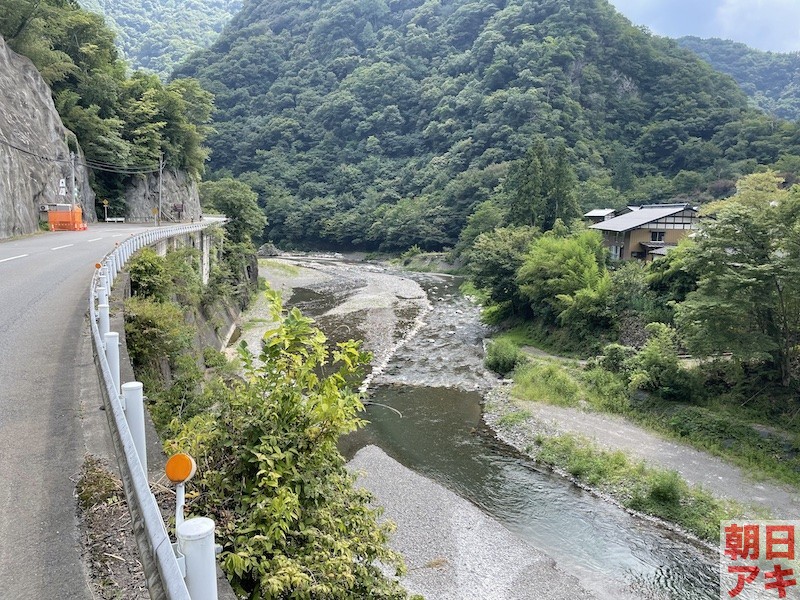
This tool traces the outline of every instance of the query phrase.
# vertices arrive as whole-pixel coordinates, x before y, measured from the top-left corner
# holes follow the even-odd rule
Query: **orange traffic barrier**
[[[56,204],[51,206],[48,212],[48,222],[51,231],[76,231],[85,230],[87,227],[82,218],[82,208],[76,205],[66,204]]]

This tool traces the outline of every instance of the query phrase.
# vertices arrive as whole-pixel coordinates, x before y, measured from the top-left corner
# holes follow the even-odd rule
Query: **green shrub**
[[[191,354],[185,354],[175,358],[170,385],[166,388],[151,395],[151,401],[150,412],[157,430],[161,433],[166,433],[171,424],[173,429],[179,424],[183,423],[208,409],[212,400],[210,396],[204,393],[202,386],[203,374]]]
[[[191,347],[193,336],[192,329],[185,324],[182,308],[173,303],[164,303],[138,297],[132,297],[125,302],[125,330],[126,340],[131,359],[136,369],[149,369],[158,370],[161,360],[168,360],[170,365],[174,365],[176,360],[181,353]]]
[[[488,346],[484,364],[493,371],[502,375],[508,374],[524,361],[524,356],[516,345],[508,340],[502,339],[492,341]]]
[[[630,407],[630,397],[626,384],[620,376],[601,368],[592,368],[582,373],[581,378],[587,387],[587,395],[595,408],[610,412],[622,414],[626,413]]]
[[[340,436],[362,426],[360,396],[348,383],[357,380],[371,357],[354,342],[343,342],[329,353],[325,336],[295,309],[282,313],[277,294],[273,294],[275,326],[261,348],[259,360],[271,368],[255,367],[253,357],[244,348],[241,353],[245,374],[221,392],[210,409],[184,424],[169,447],[173,451],[188,451],[203,467],[190,485],[199,492],[191,509],[214,518],[222,551],[220,559],[238,596],[252,598],[378,598],[400,600],[408,597],[394,578],[384,576],[384,570],[394,568],[398,576],[405,572],[401,556],[387,547],[390,526],[371,505],[372,496],[355,482],[336,446]]]
[[[631,347],[618,344],[609,344],[604,347],[598,362],[601,367],[606,370],[613,373],[627,373],[630,368],[630,361],[636,354],[636,350]]]
[[[215,368],[221,368],[227,366],[228,360],[224,353],[221,352],[212,347],[208,346],[203,349],[203,360],[205,367],[210,369]]]
[[[181,306],[192,307],[199,305],[203,292],[203,287],[199,270],[199,252],[192,248],[186,247],[168,253],[165,259],[165,273],[171,283],[170,288],[174,297]]]
[[[404,265],[408,265],[410,263],[411,259],[419,255],[423,252],[419,246],[415,244],[407,250],[401,254],[401,259]]]
[[[650,336],[644,347],[629,362],[632,368],[630,386],[632,390],[638,389],[653,392],[665,399],[672,400],[690,401],[697,396],[699,386],[694,375],[682,367],[677,354],[676,331],[671,327],[661,323],[649,323],[646,328]]]
[[[170,282],[167,272],[165,260],[150,248],[146,247],[132,257],[128,264],[128,270],[131,282],[131,294],[138,297],[147,298],[158,301],[164,301],[168,299],[170,287]]]

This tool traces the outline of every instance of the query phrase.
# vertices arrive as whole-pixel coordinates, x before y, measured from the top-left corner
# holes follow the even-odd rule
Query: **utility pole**
[[[75,161],[75,153],[70,151],[71,171],[72,199],[73,206],[77,203],[78,193],[76,184]]]
[[[160,227],[161,224],[162,204],[162,181],[164,161],[163,153],[161,153],[159,159],[159,170],[158,193],[158,212],[157,223]]]

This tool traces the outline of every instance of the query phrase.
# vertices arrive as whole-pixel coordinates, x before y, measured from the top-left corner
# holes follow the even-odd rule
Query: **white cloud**
[[[724,0],[717,10],[716,21],[720,32],[718,36],[736,40],[761,49],[787,52],[800,50],[800,3],[796,0]]]

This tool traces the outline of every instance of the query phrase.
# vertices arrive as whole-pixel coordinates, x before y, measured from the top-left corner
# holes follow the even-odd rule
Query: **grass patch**
[[[620,376],[598,367],[586,369],[553,361],[535,360],[527,365],[519,367],[514,373],[513,395],[520,400],[543,402],[554,405],[587,408],[602,412],[620,414],[641,426],[658,432],[733,463],[755,479],[770,479],[800,487],[800,435],[790,429],[763,425],[763,415],[743,410],[739,403],[727,404],[716,403],[706,406],[669,401],[641,392],[631,396]]]
[[[498,425],[502,427],[513,427],[523,422],[531,416],[530,412],[525,410],[519,410],[504,414],[498,421]]]
[[[589,349],[577,346],[574,340],[562,329],[551,330],[536,323],[525,322],[509,326],[492,338],[498,340],[507,340],[519,347],[528,346],[533,346],[549,353],[568,358],[583,358],[590,353]]]
[[[521,399],[537,401],[562,406],[577,406],[585,395],[585,390],[567,368],[554,362],[546,361],[533,361],[517,369],[514,378],[513,395]]]
[[[289,264],[277,260],[267,259],[259,259],[258,262],[260,268],[266,268],[290,276],[298,276],[300,273],[300,268],[294,265]]]
[[[468,278],[458,287],[461,294],[467,297],[472,298],[480,304],[485,305],[489,299],[489,294],[486,290],[476,287]]]
[[[109,472],[101,460],[88,454],[82,466],[81,475],[76,486],[76,490],[80,508],[86,512],[100,505],[115,503],[119,502],[124,496],[121,483],[114,475]]]
[[[269,319],[259,318],[252,318],[245,322],[242,326],[242,330],[247,331],[255,328],[262,325],[267,324],[273,322]]]
[[[611,452],[598,449],[586,440],[570,435],[537,438],[536,458],[539,462],[564,470],[580,481],[612,496],[625,507],[675,523],[704,540],[718,542],[720,520],[737,518],[744,513],[744,508],[735,502],[719,500],[701,488],[688,485],[677,472],[649,467],[642,462],[635,462],[619,451]]]

